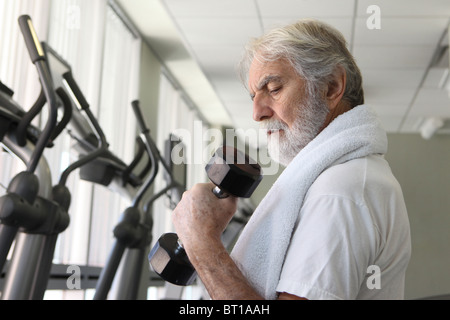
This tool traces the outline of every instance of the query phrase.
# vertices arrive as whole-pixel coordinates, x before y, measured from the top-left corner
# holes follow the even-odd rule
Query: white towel
[[[338,117],[299,153],[280,176],[255,211],[238,240],[231,254],[232,257],[255,290],[266,299],[275,299],[277,295],[276,291],[285,257],[296,221],[298,217],[305,196],[311,185],[324,170],[334,165],[372,154],[385,154],[387,150],[387,137],[385,132],[381,127],[375,113],[366,104],[354,108]]]

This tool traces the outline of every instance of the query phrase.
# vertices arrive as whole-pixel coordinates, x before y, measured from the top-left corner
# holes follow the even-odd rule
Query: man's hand
[[[215,186],[209,182],[208,184],[196,184],[192,189],[184,193],[182,199],[176,208],[172,217],[177,233],[190,260],[210,295],[211,299],[230,299],[234,300],[251,299],[262,299],[249,284],[227,252],[221,241],[221,236],[237,209],[237,198],[231,196],[224,199],[217,198],[212,191]]]
[[[190,190],[184,193],[182,199],[173,212],[172,219],[177,233],[182,242],[184,247],[188,253],[192,253],[201,248],[210,241],[220,241],[223,232],[236,211],[237,207],[237,198],[231,196],[224,199],[220,199],[213,194],[212,189],[216,186],[210,182],[205,184],[197,184]]]

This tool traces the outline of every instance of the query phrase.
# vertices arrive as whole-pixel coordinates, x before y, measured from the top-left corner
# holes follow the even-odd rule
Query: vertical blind
[[[49,45],[70,64],[75,78],[91,107],[94,114],[98,114],[98,104],[100,100],[99,90],[101,81],[101,63],[103,51],[103,45],[102,41],[105,27],[105,19],[106,1],[98,1],[60,0],[52,0],[51,5],[48,40]],[[93,185],[80,179],[76,171],[69,178],[67,185],[72,195],[72,201],[69,211],[71,222],[68,228],[60,237],[57,250],[55,254],[55,262],[62,263],[83,265],[87,264],[87,258],[90,248],[89,234],[92,211],[92,199]],[[63,134],[55,142],[55,147],[48,151],[46,155],[48,161],[54,164],[52,175],[56,180],[59,175],[69,164],[77,159],[77,154],[72,151],[70,147],[74,143],[69,135]],[[94,43],[92,39],[98,40]]]
[[[112,152],[126,163],[130,162],[133,155],[136,130],[134,115],[130,106],[131,101],[137,98],[140,52],[140,39],[135,38],[108,4],[106,0],[53,0],[50,19],[49,44],[72,65],[73,73],[87,99],[105,134]],[[71,217],[71,224],[61,238],[59,252],[55,256],[61,263],[103,266],[113,242],[112,230],[117,223],[121,213],[130,203],[130,199],[126,199],[102,186],[95,185],[81,180],[77,174],[71,174],[69,182],[73,198],[70,211]],[[65,141],[61,140],[59,150],[55,149],[53,159],[57,162],[61,155],[71,163],[77,159],[71,148],[72,142],[68,135]]]
[[[0,80],[15,91],[14,99],[27,111],[39,95],[40,87],[35,68],[31,63],[18,27],[17,18],[23,14],[28,14],[32,19],[40,40],[45,41],[71,65],[73,74],[101,125],[113,153],[127,163],[133,158],[136,130],[136,125],[130,103],[137,98],[141,40],[130,32],[106,0],[0,0]],[[113,242],[112,231],[123,209],[130,205],[130,200],[104,188],[81,180],[77,171],[70,175],[67,185],[72,193],[72,202],[69,211],[71,222],[68,228],[59,238],[53,262],[69,264],[103,266]],[[53,183],[57,182],[61,173],[69,164],[77,159],[77,155],[71,148],[74,142],[70,135],[62,133],[57,139],[52,149],[47,149],[44,154],[52,171]],[[23,164],[2,152],[0,158],[0,183],[6,187],[10,179],[24,168]],[[83,298],[83,292],[67,292],[51,298]],[[0,195],[6,193],[4,186],[0,190]]]
[[[192,161],[192,155],[194,151],[194,145],[198,151],[204,148],[205,144],[201,136],[194,137],[194,131],[201,131],[203,134],[208,128],[208,124],[202,123],[198,113],[190,108],[188,103],[185,101],[183,93],[175,87],[173,83],[163,74],[161,74],[158,113],[157,143],[160,150],[164,150],[164,145],[170,134],[174,134],[183,140],[184,150],[186,169],[186,187],[189,188],[198,183],[207,181],[206,173],[204,169],[205,163],[196,163]],[[154,224],[153,227],[153,242],[156,242],[163,233],[175,231],[171,219],[172,209],[168,197],[162,197],[158,200],[154,202],[153,209]],[[178,288],[182,293],[182,298],[190,300],[200,298],[202,293],[202,288],[197,286],[191,286],[187,288]],[[148,295],[150,299],[162,299],[166,298],[165,288],[150,288]],[[166,184],[162,175],[159,175],[155,181],[155,190],[161,190]]]
[[[190,188],[196,183],[207,181],[206,174],[204,168],[205,163],[193,163],[191,155],[194,151],[193,148],[195,144],[202,149],[203,141],[192,141],[194,137],[190,134],[184,136],[183,133],[194,133],[194,125],[201,126],[202,133],[208,128],[206,124],[202,123],[197,114],[189,108],[180,91],[176,89],[166,76],[162,73],[160,84],[160,100],[159,102],[157,142],[160,150],[164,150],[164,143],[168,139],[170,134],[174,134],[181,138],[185,148],[184,152],[185,156],[186,172],[186,187]],[[154,233],[156,237],[155,242],[159,235],[165,232],[173,231],[173,228],[170,217],[171,210],[166,198],[156,202],[154,207]],[[157,190],[161,189],[166,185],[161,175],[154,183]]]

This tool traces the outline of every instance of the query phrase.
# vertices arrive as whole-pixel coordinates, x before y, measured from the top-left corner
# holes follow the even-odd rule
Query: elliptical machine
[[[3,120],[9,122],[8,132],[4,132],[2,143],[26,163],[27,169],[14,177],[8,186],[7,194],[0,198],[0,268],[3,269],[8,253],[14,239],[18,236],[13,257],[7,273],[5,284],[2,293],[2,299],[38,299],[43,297],[51,265],[51,261],[58,234],[67,228],[70,220],[67,212],[70,201],[65,190],[58,196],[54,198],[51,186],[51,175],[43,153],[54,135],[57,124],[58,101],[44,53],[29,16],[20,16],[19,23],[31,60],[37,69],[43,93],[29,113],[18,119],[17,113],[7,121],[7,115],[15,113],[5,107],[3,111]],[[46,126],[34,145],[26,141],[20,146],[14,133],[24,119],[40,112],[39,108],[43,107],[44,95],[50,109]],[[19,134],[23,137],[27,134]]]
[[[3,84],[0,87],[0,123],[2,124],[0,132],[0,142],[11,153],[19,157],[27,166],[27,170],[18,174],[9,184],[6,195],[0,198],[0,271],[4,269],[7,257],[14,240],[16,239],[15,249],[10,263],[7,267],[5,283],[2,292],[1,299],[8,300],[42,299],[46,290],[58,235],[66,229],[71,221],[68,212],[71,200],[71,196],[66,184],[69,175],[76,169],[96,160],[101,157],[107,157],[109,161],[109,168],[121,173],[127,169],[126,165],[110,153],[106,139],[97,121],[91,112],[87,102],[69,70],[63,75],[65,90],[61,87],[56,89],[48,63],[48,48],[45,43],[39,43],[29,16],[20,16],[19,25],[24,36],[31,59],[37,68],[42,87],[42,91],[32,108],[27,113],[12,100],[13,92]],[[87,135],[90,143],[87,151],[61,174],[58,184],[52,188],[52,179],[48,165],[43,154],[45,148],[52,146],[55,139],[71,121],[75,127],[89,128]],[[50,109],[47,125],[42,133],[30,123],[40,112],[47,101]],[[64,115],[58,124],[57,115],[60,100],[64,108]],[[129,182],[138,183],[130,173],[123,176],[124,185]],[[87,117],[88,121],[81,114],[79,109],[73,108],[73,104],[77,104]]]

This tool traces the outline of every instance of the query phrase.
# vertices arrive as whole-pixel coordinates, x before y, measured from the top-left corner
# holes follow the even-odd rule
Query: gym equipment
[[[148,217],[141,222],[140,204],[144,195],[153,182],[158,171],[158,164],[154,156],[154,147],[149,134],[149,130],[146,125],[140,109],[138,101],[134,101],[132,105],[143,139],[141,140],[144,145],[152,165],[152,171],[134,199],[131,207],[127,208],[122,215],[121,221],[115,228],[113,232],[116,239],[115,243],[111,251],[106,264],[102,271],[96,287],[96,292],[94,296],[94,300],[102,300],[106,299],[120,263],[126,249],[134,248],[139,249],[145,248],[151,240],[149,239],[152,222]],[[136,264],[131,266],[133,278],[130,282],[131,299],[136,299],[142,264]],[[122,289],[122,292],[128,290]]]
[[[227,146],[223,146],[217,150],[208,164],[205,169],[209,178],[216,186],[212,191],[218,198],[224,198],[230,195],[237,197],[249,198],[257,187],[262,179],[261,167],[253,160],[235,148]],[[167,233],[161,236],[151,251],[148,258],[151,267],[160,277],[169,282],[176,285],[183,286],[191,285],[194,281],[196,277],[196,273],[195,269],[190,262],[182,244],[175,233]]]
[[[50,64],[54,82],[66,90],[78,108],[72,108],[72,118],[68,125],[70,129],[69,134],[79,143],[74,147],[83,156],[76,166],[82,165],[80,169],[80,178],[87,181],[103,185],[133,200],[133,205],[123,213],[121,222],[115,227],[114,234],[116,240],[109,257],[97,283],[94,299],[106,299],[114,278],[119,282],[119,289],[113,293],[118,295],[118,299],[136,299],[141,273],[138,269],[144,266],[146,249],[151,241],[150,234],[152,221],[147,212],[141,213],[141,204],[144,194],[152,184],[158,171],[158,164],[160,157],[157,149],[150,137],[148,129],[145,125],[138,101],[133,101],[132,106],[141,130],[141,137],[137,137],[138,151],[135,158],[128,167],[107,149],[107,143],[101,130],[97,123],[91,122],[96,119],[91,115],[87,114],[91,124],[81,115],[80,110],[89,112],[89,105],[72,76],[70,65],[47,44],[43,42],[43,47]],[[135,174],[134,169],[146,152],[149,160],[146,166],[139,174]],[[60,181],[65,181],[68,173],[74,170],[75,163],[64,172]],[[118,269],[120,260],[124,260],[125,268]],[[170,182],[170,186],[174,188],[179,185],[174,182]],[[125,259],[121,259],[123,255],[127,255]],[[97,133],[93,132],[92,128],[96,129]],[[141,187],[136,192],[135,187]]]
[[[75,170],[101,158],[106,160],[108,168],[113,169],[109,180],[121,180],[116,184],[127,192],[132,192],[131,184],[136,185],[142,183],[131,174],[133,168],[129,168],[109,151],[106,139],[88,104],[71,73],[70,67],[61,59],[44,43],[39,42],[29,16],[20,16],[19,22],[31,59],[36,66],[42,87],[41,93],[32,108],[26,113],[12,98],[14,92],[1,83],[0,88],[0,121],[1,125],[0,136],[2,145],[11,153],[20,158],[27,166],[27,170],[14,177],[8,186],[7,194],[0,198],[0,271],[3,270],[10,247],[17,236],[14,252],[7,271],[1,298],[5,300],[42,299],[46,289],[58,235],[66,229],[70,221],[68,213],[71,195],[65,184],[69,175]],[[84,152],[80,152],[80,158],[64,170],[57,185],[52,188],[51,174],[43,153],[44,149],[53,145],[53,141],[69,123],[72,128],[73,137],[79,141]],[[29,124],[41,111],[47,101],[50,109],[46,127],[43,132]],[[65,114],[57,124],[57,113],[61,101]],[[81,111],[87,116],[82,116]]]
[[[94,296],[94,300],[102,300],[106,299],[111,288],[113,280],[117,276],[119,280],[119,287],[115,298],[123,300],[133,300],[137,298],[142,269],[145,259],[145,255],[152,240],[152,236],[151,232],[153,223],[152,217],[149,211],[153,202],[172,188],[179,188],[178,184],[173,178],[171,169],[161,156],[157,148],[150,135],[150,131],[147,126],[141,111],[139,101],[133,101],[132,106],[139,126],[141,130],[142,139],[151,164],[151,171],[145,182],[133,200],[132,206],[125,210],[119,223],[114,229],[113,233],[116,240],[111,251],[106,264],[101,274],[96,287],[96,292]],[[142,210],[140,208],[144,195],[153,183],[156,176],[159,170],[159,162],[163,165],[168,183],[164,189],[151,197]],[[126,253],[126,258],[124,262],[124,266],[121,270],[119,275],[117,275],[119,265],[123,257]]]
[[[74,79],[70,65],[55,51],[47,43],[43,42],[42,45],[46,56],[49,62],[51,74],[57,87],[64,88],[68,95],[70,96],[73,103],[71,120],[67,125],[69,135],[78,142],[74,147],[81,157],[91,155],[91,157],[86,159],[80,168],[80,178],[86,181],[102,185],[128,198],[132,198],[136,192],[136,188],[142,185],[143,181],[149,170],[149,166],[145,167],[137,176],[133,171],[136,165],[141,159],[143,155],[143,143],[138,138],[138,147],[140,151],[132,163],[128,166],[120,159],[113,154],[107,147],[107,142],[102,131],[95,118],[90,111],[90,107],[81,90]],[[98,151],[95,157],[90,154],[103,147],[103,152]],[[87,118],[82,114],[83,111],[86,114]]]
[[[7,276],[1,299],[32,299],[37,297],[45,284],[51,265],[51,259],[48,255],[56,242],[56,235],[68,226],[68,216],[65,208],[56,202],[46,200],[52,198],[51,183],[51,177],[46,163],[42,156],[45,148],[47,147],[56,127],[58,103],[45,56],[29,16],[24,15],[19,18],[19,23],[31,60],[37,69],[43,92],[50,110],[46,126],[36,142],[35,146],[27,145],[20,149],[13,136],[3,137],[2,143],[22,159],[27,165],[27,170],[17,175],[11,182],[7,190],[7,194],[0,199],[0,218],[2,222],[0,232],[2,240],[0,250],[0,268],[3,266],[13,240],[20,229],[20,234]],[[11,122],[7,129],[13,129],[16,118]],[[14,108],[14,104],[5,103],[11,107]],[[39,101],[38,105],[44,105]],[[17,113],[13,112],[17,117]]]
[[[94,158],[106,148],[103,144],[98,150],[74,163],[63,172],[59,184],[51,188],[51,178],[50,171],[43,156],[43,152],[62,131],[72,117],[72,107],[70,99],[62,88],[55,89],[52,77],[45,52],[35,33],[30,17],[25,15],[19,18],[19,24],[25,40],[32,62],[36,65],[41,82],[42,88],[41,94],[31,109],[26,113],[12,102],[12,92],[5,92],[10,97],[2,100],[2,107],[17,116],[10,118],[8,128],[2,136],[2,143],[14,154],[18,155],[27,165],[27,171],[20,173],[12,179],[7,190],[7,194],[0,199],[1,240],[0,259],[0,266],[3,270],[7,255],[14,239],[19,234],[10,266],[8,270],[2,294],[2,299],[42,299],[46,288],[58,235],[66,229],[70,221],[68,211],[70,204],[70,192],[65,186],[66,179],[72,171]],[[35,146],[29,144],[31,122],[41,111],[46,101],[50,105],[49,119],[43,133],[35,133]],[[57,111],[59,104],[57,97],[61,100],[64,108],[64,114],[62,120],[57,124]],[[101,131],[89,111],[84,109],[92,124],[102,136]],[[73,80],[71,86],[77,86]]]

